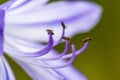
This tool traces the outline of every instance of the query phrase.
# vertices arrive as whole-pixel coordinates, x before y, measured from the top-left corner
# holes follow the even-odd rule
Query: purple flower
[[[24,69],[33,80],[86,80],[86,78],[78,71],[73,67],[71,65],[75,58],[75,56],[83,52],[86,48],[88,44],[88,40],[90,40],[90,38],[85,39],[83,47],[77,51],[75,50],[75,46],[71,42],[69,38],[64,36],[67,36],[71,37],[76,34],[79,33],[86,32],[93,28],[97,23],[99,20],[101,13],[101,7],[98,5],[94,3],[87,1],[60,1],[52,3],[48,3],[49,0],[9,0],[9,1],[0,6],[0,80],[15,80],[15,78],[8,64],[3,56],[3,52],[7,53],[10,57]],[[65,44],[63,52],[60,54],[52,48],[61,42],[64,40]],[[68,54],[66,54],[68,50],[68,46],[70,46],[72,51],[72,53]],[[47,42],[47,44],[45,45],[41,43],[43,42]],[[65,60],[69,58],[71,59],[67,60]],[[60,21],[64,21],[64,23],[62,22]],[[47,29],[47,34],[46,32]]]

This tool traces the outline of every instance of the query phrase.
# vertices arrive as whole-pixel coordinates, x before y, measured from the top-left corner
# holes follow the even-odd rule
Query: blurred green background
[[[107,0],[90,0],[99,4],[103,7],[104,11],[103,12],[102,18],[98,25],[93,29],[89,32],[88,33],[80,34],[77,35],[72,38],[73,41],[76,45],[78,50],[82,43],[83,42],[78,42],[79,39],[79,41],[82,40],[84,37],[89,36],[90,36],[94,39],[90,42],[89,46],[86,51],[82,54],[76,57],[76,59],[74,63],[73,64],[76,68],[82,72],[88,79],[89,80],[120,80],[120,51],[119,47],[120,43],[120,36],[119,38],[120,32],[120,0],[111,0],[113,1]],[[15,64],[11,59],[6,56],[8,60],[9,61],[12,68],[15,73],[17,80],[21,80],[22,77],[22,80],[31,80],[18,65]],[[57,45],[56,49],[62,48],[61,47],[62,44],[58,46]],[[6,0],[0,0],[1,3],[5,1]],[[77,42],[79,43],[76,43]]]

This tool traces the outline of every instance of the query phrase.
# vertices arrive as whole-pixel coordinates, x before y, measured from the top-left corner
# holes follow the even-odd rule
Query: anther
[[[70,38],[65,36],[63,36],[62,39],[66,40],[70,40]]]
[[[54,35],[53,30],[47,29],[46,32],[47,30],[48,34],[50,34]]]
[[[89,41],[92,40],[91,37],[87,37],[83,39],[83,41],[84,43]]]
[[[63,36],[62,39],[67,40],[70,45],[74,44],[71,42],[69,37]]]
[[[61,24],[64,30],[66,27],[66,26],[62,20]]]

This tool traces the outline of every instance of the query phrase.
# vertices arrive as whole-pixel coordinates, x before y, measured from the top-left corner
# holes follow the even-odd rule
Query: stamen
[[[84,50],[85,52],[86,47],[87,49],[88,43],[91,39],[90,37],[85,37],[87,38],[83,39],[84,44],[82,48],[80,48],[77,52],[76,50],[76,55],[78,55],[82,53]],[[56,59],[64,59],[71,58],[72,57],[72,53],[71,53],[64,55]],[[40,60],[47,60],[48,58],[48,60],[53,58],[51,57],[47,58],[40,58]],[[70,42],[67,42],[71,44],[72,44],[69,39],[68,37],[62,37]]]
[[[62,40],[62,38],[65,34],[65,30],[66,26],[65,26],[64,22],[61,22],[62,27],[63,31],[62,29],[62,34],[60,38],[54,45],[55,46],[59,44]]]
[[[63,28],[63,29],[67,28],[63,21],[62,20],[61,24]]]
[[[92,40],[90,39],[92,38],[88,37],[83,40],[84,44],[82,48],[77,51],[75,49],[74,43],[73,45],[70,41],[70,38],[69,37],[65,37],[64,35],[65,33],[65,29],[66,27],[64,23],[62,21],[61,24],[63,28],[62,34],[60,39],[54,44],[53,40],[53,36],[54,34],[52,30],[48,29],[47,30],[49,36],[49,40],[47,46],[42,49],[38,51],[29,53],[20,51],[21,50],[17,50],[11,49],[8,45],[7,48],[4,49],[6,49],[12,53],[12,52],[15,53],[15,52],[19,54],[15,55],[18,56],[20,53],[20,56],[22,56],[27,59],[29,59],[24,62],[28,62],[28,63],[37,65],[38,66],[47,68],[51,68],[55,69],[67,67],[67,66],[71,65],[74,60],[76,55],[80,54],[86,49],[88,45],[88,41]],[[54,57],[51,57],[47,58],[43,57],[43,58],[39,56],[43,56],[47,54],[53,47],[54,46],[58,44],[62,41],[63,38],[65,41],[65,47],[62,53]],[[42,60],[44,63],[51,61],[55,61],[59,60],[58,61],[62,59],[67,59],[70,58],[68,62],[66,63],[64,63],[60,65],[61,64],[57,65],[44,64],[40,64]],[[70,44],[72,51],[73,52],[69,54],[65,54],[67,53],[69,44]],[[33,64],[33,60],[35,60],[35,61]],[[14,45],[12,48],[15,47]]]
[[[77,51],[76,50],[76,55],[78,55],[82,53],[84,50],[85,52],[86,47],[87,49],[88,43],[91,39],[92,38],[88,37],[83,40],[84,44],[82,48]],[[60,58],[60,59],[64,59],[72,57],[72,53],[68,54],[67,54]]]
[[[42,56],[46,54],[53,48],[53,44],[54,42],[53,42],[53,37],[52,36],[53,35],[53,32],[52,31],[48,31],[49,39],[47,46],[44,48],[38,51],[35,52],[24,52],[20,50],[14,50],[12,48],[14,48],[15,47],[14,45],[12,46],[12,45],[11,46],[12,46],[12,48],[9,47],[9,49],[13,51],[14,54],[16,52],[16,53],[19,53],[16,55],[23,56],[23,57],[27,57],[30,58],[30,57],[39,57],[39,56]],[[8,45],[9,45],[9,44]],[[16,47],[17,47],[17,46]]]
[[[35,53],[37,55],[33,55],[37,57],[42,56],[46,54],[53,48],[53,42],[54,44],[53,39],[52,35],[55,34],[51,31],[48,31],[49,37],[49,39],[48,46],[47,46],[41,50]]]
[[[75,47],[72,43],[71,45],[72,53],[72,57],[71,58],[68,62],[61,65],[55,65],[43,64],[39,64],[39,62],[34,63],[30,60],[26,60],[28,61],[28,63],[36,65],[42,67],[55,69],[63,68],[68,66],[71,65],[75,58],[76,53],[75,48]]]
[[[47,34],[51,34],[54,35],[53,31],[49,29],[45,30],[49,33]]]
[[[83,39],[83,41],[84,43],[89,41],[92,40],[90,37],[87,37]]]
[[[68,37],[65,36],[61,37],[65,40],[68,40],[69,42],[70,38]]]
[[[68,47],[69,43],[67,39],[65,42],[65,46],[64,51],[60,54],[54,57],[48,58],[42,58],[44,59],[40,58],[40,60],[55,60],[60,58],[66,54],[68,50]]]

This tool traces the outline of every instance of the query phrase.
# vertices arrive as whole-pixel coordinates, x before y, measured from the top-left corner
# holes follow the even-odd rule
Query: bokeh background
[[[76,59],[74,63],[73,64],[76,68],[84,74],[88,79],[89,80],[120,80],[120,46],[119,48],[120,42],[120,6],[120,0],[111,0],[113,1],[107,0],[90,0],[97,3],[103,7],[103,14],[101,20],[97,26],[93,29],[90,32],[76,35],[72,38],[72,40],[76,45],[77,49],[79,49],[82,44],[82,39],[87,36],[90,36],[94,39],[90,42],[89,46],[86,51],[82,54],[76,57]],[[6,56],[8,60],[9,61],[12,68],[15,73],[17,80],[31,80],[23,70],[16,64],[7,56]],[[59,50],[63,44],[61,44],[57,46],[56,49]],[[1,4],[2,3],[8,0],[0,0]]]

